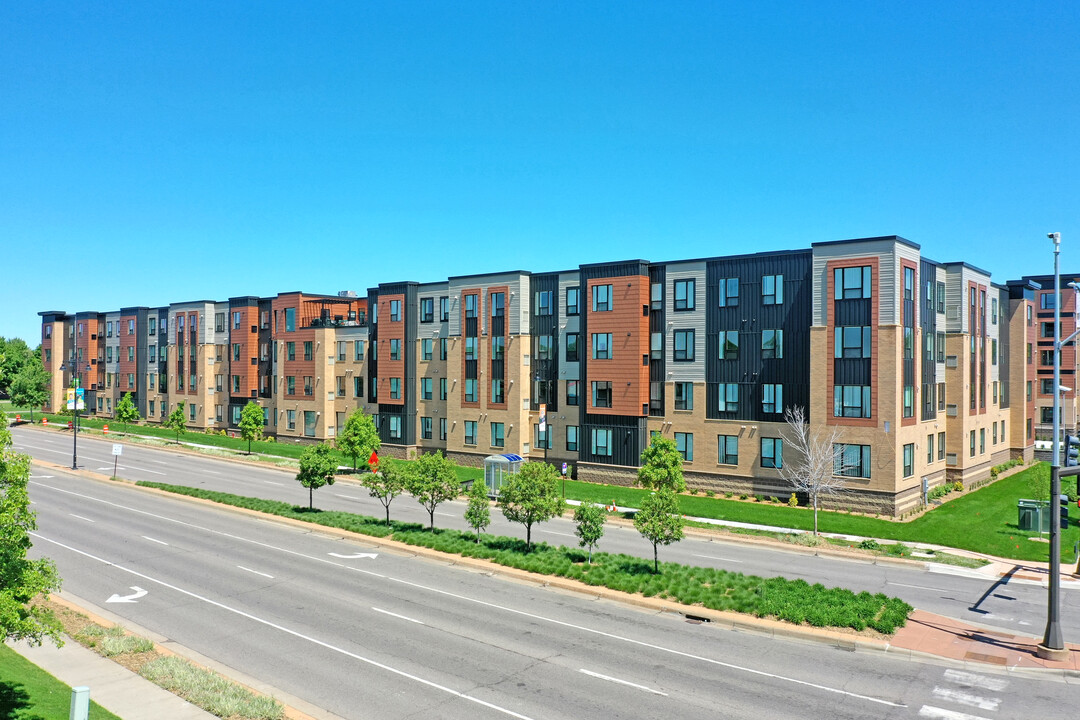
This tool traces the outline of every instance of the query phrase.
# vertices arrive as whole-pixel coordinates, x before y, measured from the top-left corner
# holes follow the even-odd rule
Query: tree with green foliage
[[[170,429],[174,431],[176,435],[176,443],[179,444],[179,439],[180,435],[186,433],[186,419],[184,413],[185,405],[185,401],[179,401],[175,409],[166,417],[162,424],[166,429]]]
[[[301,455],[299,463],[299,471],[296,478],[301,485],[309,490],[309,510],[313,510],[313,490],[328,485],[332,485],[335,480],[336,465],[332,448],[326,442],[321,442],[305,449]]]
[[[50,638],[59,648],[63,643],[61,638],[62,626],[51,611],[43,605],[31,604],[34,599],[60,590],[61,581],[53,562],[46,558],[33,560],[27,558],[27,551],[32,545],[30,533],[36,529],[36,514],[30,506],[28,491],[31,460],[29,456],[14,452],[10,433],[6,427],[0,427],[0,642],[25,640],[34,646],[41,645],[43,638]]]
[[[684,492],[686,488],[682,467],[683,459],[674,441],[657,433],[652,436],[649,446],[641,454],[641,466],[638,472],[638,484],[646,489],[653,490],[669,489],[676,493]]]
[[[118,421],[124,423],[125,427],[125,433],[128,432],[128,427],[130,423],[137,422],[142,419],[132,399],[132,392],[127,392],[117,404],[115,410],[115,415]]]
[[[404,492],[407,484],[407,471],[394,460],[386,459],[381,464],[378,472],[367,473],[363,475],[361,481],[364,486],[368,488],[370,496],[379,500],[384,507],[386,516],[386,525],[390,526],[390,505],[394,498]]]
[[[40,361],[40,347],[36,350],[31,350],[25,341],[19,338],[6,339],[0,336],[0,391],[9,392],[11,384],[24,366],[34,360]]]
[[[16,408],[25,407],[30,410],[32,424],[34,420],[34,408],[43,406],[49,398],[49,390],[51,378],[48,372],[40,362],[28,362],[22,367],[11,381],[10,386],[10,394],[12,402]]]
[[[337,449],[352,458],[354,472],[357,467],[357,458],[367,459],[371,453],[377,451],[381,444],[379,434],[372,417],[364,413],[362,409],[357,408],[347,419],[343,427],[339,429],[335,442]]]
[[[527,462],[522,464],[518,473],[510,475],[500,487],[497,501],[507,521],[523,524],[526,529],[526,552],[531,551],[531,528],[536,523],[546,521],[559,515],[564,508],[564,502],[560,496],[558,483],[561,476],[552,464],[540,462]]]
[[[478,479],[473,481],[472,485],[467,495],[468,501],[465,513],[465,518],[468,523],[476,532],[476,542],[480,543],[480,533],[490,525],[491,516],[486,484],[482,480]]]
[[[590,501],[584,501],[575,509],[574,518],[576,526],[575,533],[579,539],[579,545],[588,548],[588,561],[591,565],[591,556],[594,548],[604,533],[604,525],[606,518],[606,512],[603,507]]]
[[[684,538],[684,520],[680,513],[676,495],[672,490],[666,488],[654,492],[645,498],[634,517],[634,525],[638,532],[652,544],[654,549],[654,573],[658,573],[658,545],[668,545]]]
[[[435,510],[439,504],[457,497],[460,493],[461,487],[455,471],[456,463],[444,457],[440,450],[433,453],[426,453],[417,458],[407,480],[406,489],[429,513],[429,529],[433,532]]]
[[[249,400],[242,410],[238,426],[240,430],[242,439],[246,440],[248,444],[247,454],[251,455],[251,443],[261,439],[264,425],[264,415],[263,408],[256,401]]]

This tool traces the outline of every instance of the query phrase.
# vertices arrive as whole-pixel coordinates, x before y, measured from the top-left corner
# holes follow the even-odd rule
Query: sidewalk
[[[47,641],[41,647],[31,647],[24,642],[13,643],[9,646],[33,663],[72,687],[89,686],[91,700],[125,720],[212,720],[216,717],[163,689],[120,665],[84,647],[73,640],[67,639],[64,646],[59,649]]]

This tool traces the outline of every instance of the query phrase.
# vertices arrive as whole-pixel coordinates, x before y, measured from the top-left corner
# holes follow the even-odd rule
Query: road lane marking
[[[978,687],[997,692],[1002,691],[1008,684],[1008,680],[994,677],[989,677],[954,669],[946,669],[944,675],[945,679],[960,685],[972,687]]]
[[[167,465],[167,461],[163,461],[154,459],[151,459],[150,461],[158,464]]]
[[[1001,703],[1001,698],[986,698],[961,690],[936,686],[933,690],[933,694],[936,698],[959,704],[966,705],[984,710],[996,711]]]
[[[438,511],[433,514],[437,515],[451,517],[457,517],[457,515],[450,513],[442,512],[438,512]]]
[[[201,472],[218,475],[223,474],[221,473],[213,470],[203,469]]]
[[[157,543],[168,546],[170,544],[169,543],[144,535],[143,538],[152,542]]]
[[[96,522],[95,521],[89,518],[82,516],[70,513],[68,514],[72,517],[73,517],[92,523]]]
[[[734,559],[718,557],[714,556],[697,554],[692,554],[693,557],[705,558],[725,562],[737,563],[741,563],[744,561]]]
[[[274,577],[268,574],[261,572],[242,566],[236,565],[239,569],[265,577],[270,579],[274,579]]]
[[[273,481],[265,480],[262,482],[269,484],[281,486],[283,483]]]
[[[130,468],[133,470],[142,472],[146,472],[154,474],[162,475],[163,477],[167,473],[152,470],[145,468]]]
[[[361,500],[358,497],[345,494],[335,493],[334,494],[335,496],[347,499],[354,500]]]
[[[158,579],[36,533],[29,533],[42,540],[148,581],[223,610],[356,660],[426,686],[491,709],[520,720],[532,720],[531,718],[495,704],[437,683],[347,650],[280,624],[268,620]]]
[[[919,717],[930,718],[937,720],[989,720],[983,717],[936,707],[924,705],[919,712]]]
[[[377,553],[364,553],[342,554],[331,552],[327,555],[342,559],[351,559],[368,558],[372,559],[377,558]]]
[[[885,584],[916,589],[920,589],[938,592],[952,592],[949,590],[939,588],[910,584],[900,583],[887,580]]]
[[[673,655],[753,675],[777,680],[888,706],[906,708],[905,704],[851,692],[836,688],[734,664],[647,642],[501,605],[487,601],[420,584],[415,582],[296,551],[221,531],[208,528],[174,518],[134,508],[69,490],[41,483],[34,483],[39,486],[51,489],[61,493],[83,498],[121,509],[239,541],[374,577],[486,607],[502,610],[509,613],[581,632],[611,639]],[[59,545],[58,541],[48,540]]]
[[[654,694],[667,697],[667,693],[653,689],[643,685],[601,674],[582,668],[580,672],[589,676],[619,684],[635,688]]]
[[[573,538],[576,537],[575,535],[556,531],[549,530],[541,528],[537,528],[538,532],[541,532],[549,534]]]
[[[414,623],[423,625],[426,624],[421,621],[411,618],[392,612],[375,607],[370,608],[374,611]]]

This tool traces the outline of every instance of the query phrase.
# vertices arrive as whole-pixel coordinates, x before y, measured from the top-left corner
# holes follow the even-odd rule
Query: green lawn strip
[[[7,720],[68,720],[70,707],[71,687],[57,679],[25,658],[8,646],[0,644],[0,718]],[[89,720],[121,720],[91,700]]]
[[[406,544],[432,548],[442,552],[486,559],[502,565],[542,574],[559,576],[620,591],[669,599],[689,605],[699,604],[713,610],[732,611],[825,627],[851,628],[860,631],[868,627],[888,635],[903,625],[912,609],[906,602],[880,594],[860,593],[780,578],[767,579],[720,570],[662,562],[660,574],[653,574],[648,560],[622,554],[594,553],[592,566],[585,564],[586,554],[578,549],[539,543],[528,553],[523,540],[502,536],[482,535],[480,544],[472,532],[441,529],[430,533],[417,524],[392,523],[389,528],[377,518],[346,513],[312,511],[285,503],[199,489],[144,481],[136,484],[365,534],[387,537]]]

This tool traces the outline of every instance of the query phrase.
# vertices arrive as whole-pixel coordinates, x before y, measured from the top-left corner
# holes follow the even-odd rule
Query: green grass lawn
[[[21,656],[8,646],[0,644],[0,720],[69,720],[71,688]],[[92,701],[89,716],[91,720],[121,720],[117,717]]]

